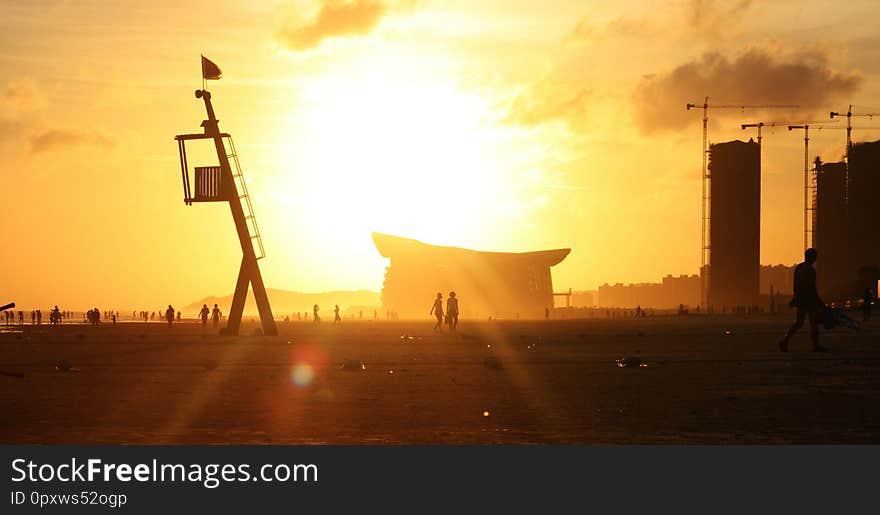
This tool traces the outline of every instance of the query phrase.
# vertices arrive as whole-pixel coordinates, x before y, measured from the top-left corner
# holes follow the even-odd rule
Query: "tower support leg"
[[[253,286],[254,295],[261,320],[263,336],[277,336],[277,329],[271,309],[266,291],[256,259],[249,259],[243,256],[227,324],[224,330],[225,335],[238,335],[249,285]]]

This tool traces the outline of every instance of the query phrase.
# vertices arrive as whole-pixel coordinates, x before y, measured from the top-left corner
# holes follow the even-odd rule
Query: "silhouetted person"
[[[316,303],[313,307],[313,324],[319,324],[321,319],[320,318],[318,314],[318,313],[320,309],[319,307]]]
[[[341,323],[341,320],[339,310],[339,306],[335,304],[334,311],[334,325],[337,324]]]
[[[181,321],[181,317],[182,315],[181,311],[177,311],[176,319],[178,322]]]
[[[200,311],[199,315],[201,319],[202,323],[203,330],[206,328],[208,319],[210,312],[210,311],[206,304],[204,304],[202,309]]]
[[[867,289],[864,291],[862,308],[863,314],[863,321],[868,321],[870,318],[871,310],[871,306],[873,299],[873,297],[871,289]]]
[[[41,325],[42,321],[42,314],[40,309],[36,310],[37,320],[37,325]]]
[[[459,312],[458,300],[454,291],[451,291],[447,300],[446,311],[447,323],[449,324],[451,333],[455,333],[457,327]]]
[[[435,299],[432,307],[429,313],[429,315],[433,314],[436,318],[437,321],[434,327],[434,332],[442,332],[442,326],[444,317],[442,297],[442,293],[438,292]]]
[[[167,321],[169,329],[171,327],[174,320],[175,315],[175,311],[173,307],[169,304],[168,307],[165,312],[165,318]]]
[[[550,316],[550,312],[549,307],[545,307],[545,320],[549,320]]]
[[[212,315],[213,326],[215,329],[218,327],[221,316],[221,313],[219,309],[217,304],[215,303],[212,311]]]
[[[817,316],[819,311],[824,309],[824,304],[818,294],[816,282],[816,272],[813,266],[817,259],[817,250],[810,248],[805,251],[805,261],[797,265],[794,271],[793,298],[789,305],[797,308],[796,320],[783,338],[779,342],[779,347],[782,352],[788,352],[788,344],[791,336],[803,326],[805,317],[809,319],[810,327],[810,336],[814,352],[828,351],[818,343],[819,332]]]

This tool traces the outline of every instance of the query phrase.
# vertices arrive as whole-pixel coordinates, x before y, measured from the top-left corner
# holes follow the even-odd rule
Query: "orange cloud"
[[[557,120],[564,121],[574,128],[586,118],[591,91],[586,87],[575,90],[567,91],[558,87],[551,87],[546,80],[533,85],[514,99],[511,105],[508,117],[509,122],[527,126],[533,126]]]
[[[1,95],[3,107],[5,111],[19,112],[36,110],[45,107],[46,103],[45,96],[37,84],[33,79],[26,78],[22,78],[8,82]]]
[[[370,33],[380,22],[390,10],[390,6],[385,2],[378,0],[324,0],[318,12],[314,18],[304,23],[291,23],[281,29],[277,37],[284,45],[293,50],[306,50],[317,47],[324,39],[354,36],[362,36]]]
[[[44,152],[59,146],[94,145],[109,147],[113,145],[112,141],[100,134],[88,132],[79,132],[62,129],[51,129],[39,132],[31,136],[29,141],[31,150],[33,154]]]

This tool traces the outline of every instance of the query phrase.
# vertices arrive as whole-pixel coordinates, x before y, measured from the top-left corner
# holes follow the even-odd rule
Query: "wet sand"
[[[415,322],[344,322],[342,326],[280,323],[280,337],[225,337],[203,333],[200,324],[183,322],[169,329],[162,323],[27,328],[23,333],[0,333],[0,444],[455,444],[798,443],[879,443],[880,435],[880,320],[866,325],[860,333],[837,331],[822,334],[832,353],[811,354],[805,330],[792,340],[790,354],[779,354],[775,343],[791,320],[787,317],[669,317],[633,320],[462,322],[458,339],[432,333],[432,319]],[[615,359],[638,355],[647,367],[618,368]],[[340,366],[346,359],[364,363],[366,369],[346,370]],[[74,369],[63,373],[54,368],[63,359]],[[246,325],[241,334],[250,334],[256,325]]]

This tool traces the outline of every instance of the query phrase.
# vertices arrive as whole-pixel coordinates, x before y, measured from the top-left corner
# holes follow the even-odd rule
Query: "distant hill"
[[[269,288],[267,291],[274,315],[280,318],[291,313],[302,312],[311,313],[313,305],[318,304],[321,309],[321,313],[326,315],[332,312],[334,304],[338,304],[342,312],[355,312],[362,309],[365,317],[373,315],[369,310],[376,309],[381,311],[381,297],[380,292],[365,290],[324,292],[318,293],[307,293]],[[215,303],[219,305],[224,314],[227,314],[232,302],[232,294],[221,297],[209,296],[182,308],[187,316],[195,316],[200,310],[203,304],[213,307]],[[245,314],[257,315],[257,310],[252,292],[249,291],[245,306]]]

